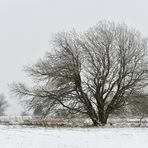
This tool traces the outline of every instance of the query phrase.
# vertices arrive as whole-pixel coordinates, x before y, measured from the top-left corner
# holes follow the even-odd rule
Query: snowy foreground
[[[114,148],[144,148],[148,148],[148,129],[146,128],[88,128],[90,129],[82,128],[45,128],[31,128],[16,126],[15,127],[11,126],[4,126],[0,125],[0,148],[109,148],[107,147]]]

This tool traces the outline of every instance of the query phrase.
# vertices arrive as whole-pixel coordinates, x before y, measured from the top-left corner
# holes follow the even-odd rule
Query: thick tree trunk
[[[108,115],[103,113],[99,113],[99,119],[91,118],[92,122],[93,122],[93,126],[102,126],[106,125],[108,117]]]
[[[93,119],[92,118],[93,126],[98,126],[99,124],[97,120]]]
[[[107,122],[108,116],[109,115],[103,112],[99,112],[99,121],[103,127]]]
[[[93,126],[104,126],[107,122],[108,117],[106,116],[100,116],[99,120],[93,119],[91,119],[93,123]]]
[[[107,122],[107,117],[105,116],[101,116],[99,119],[100,122],[103,127]]]

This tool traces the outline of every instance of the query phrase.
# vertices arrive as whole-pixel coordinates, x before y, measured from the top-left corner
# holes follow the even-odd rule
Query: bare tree
[[[143,37],[139,32],[131,28],[129,28],[124,24],[116,24],[112,22],[99,22],[98,24],[91,28],[86,32],[82,34],[75,33],[77,31],[59,33],[54,37],[53,44],[53,52],[47,53],[45,57],[34,65],[25,68],[25,71],[34,79],[36,84],[31,88],[26,87],[23,83],[16,84],[12,84],[11,89],[12,92],[20,97],[26,97],[26,100],[30,108],[37,106],[35,105],[41,103],[44,107],[46,114],[57,111],[59,109],[64,108],[68,110],[69,114],[76,114],[88,117],[91,119],[94,125],[102,125],[106,124],[109,115],[126,104],[126,98],[134,93],[143,89],[148,84],[147,69],[148,71],[147,55],[147,39]]]
[[[8,106],[8,104],[6,100],[4,95],[2,94],[0,94],[0,116],[1,116],[5,115],[5,111]]]
[[[114,117],[115,115],[117,116],[126,117],[135,116],[133,117],[138,116],[136,117],[140,116],[141,117],[148,116],[148,94],[147,94],[144,92],[136,92],[134,93],[126,98],[126,106],[124,106],[120,108],[113,113]]]
[[[34,108],[33,115],[34,116],[42,116],[44,114],[43,111],[44,106],[40,105],[38,105]]]
[[[21,116],[28,116],[30,115],[26,112],[28,111],[22,111],[20,115]]]

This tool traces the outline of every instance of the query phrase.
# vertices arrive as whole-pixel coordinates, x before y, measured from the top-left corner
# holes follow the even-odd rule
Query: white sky
[[[0,0],[0,54],[0,92],[5,94],[10,102],[10,106],[8,110],[8,114],[16,115],[19,114],[22,109],[21,105],[16,105],[16,99],[10,97],[7,85],[8,83],[20,81],[24,82],[27,81],[25,74],[22,70],[23,66],[27,64],[31,64],[35,62],[44,55],[45,51],[50,51],[49,40],[51,39],[51,35],[59,31],[75,29],[82,31],[87,29],[98,22],[100,20],[109,20],[117,22],[125,22],[127,25],[135,27],[139,30],[145,35],[148,35],[148,0]]]

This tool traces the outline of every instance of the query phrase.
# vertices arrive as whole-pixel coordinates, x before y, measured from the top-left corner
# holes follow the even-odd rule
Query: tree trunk
[[[100,117],[100,122],[103,127],[107,122],[107,118],[105,117],[101,118]]]
[[[107,123],[108,115],[103,112],[99,112],[99,120],[102,126],[103,126]]]
[[[141,117],[139,122],[139,126],[137,127],[140,127],[142,122],[142,120],[144,117],[144,112]]]
[[[96,120],[92,119],[93,125],[94,126],[98,126],[99,124]]]

